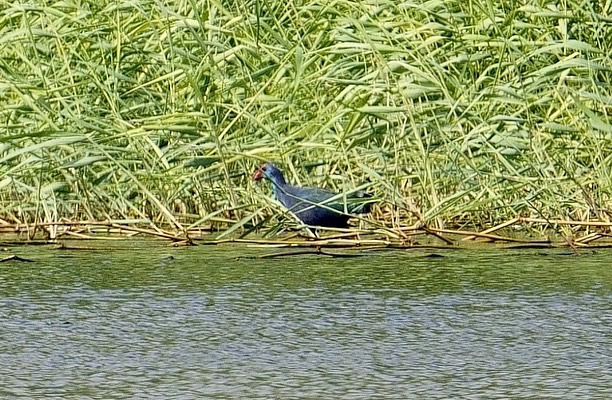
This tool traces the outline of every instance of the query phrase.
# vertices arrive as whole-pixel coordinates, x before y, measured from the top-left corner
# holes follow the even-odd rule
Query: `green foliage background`
[[[183,227],[256,222],[272,211],[266,188],[254,187],[249,178],[256,165],[270,159],[282,166],[291,182],[341,190],[370,182],[370,189],[381,202],[374,217],[391,224],[408,223],[418,219],[430,224],[461,223],[480,227],[520,215],[572,219],[608,218],[611,197],[612,145],[612,22],[610,1],[483,0],[381,1],[320,0],[202,1],[105,0],[27,1],[0,1],[0,217],[9,222],[54,221],[60,219],[140,219]]]

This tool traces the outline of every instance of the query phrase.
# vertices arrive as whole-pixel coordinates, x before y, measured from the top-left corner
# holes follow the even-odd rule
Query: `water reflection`
[[[3,370],[0,391],[3,398],[250,398],[356,398],[453,398],[474,396],[484,398],[610,398],[609,382],[612,362],[612,279],[605,252],[581,257],[514,252],[444,253],[442,258],[424,258],[425,253],[383,253],[356,259],[329,259],[313,257],[238,262],[224,249],[199,247],[188,249],[130,250],[59,256],[53,252],[40,251],[36,263],[12,265],[0,270],[0,364]]]

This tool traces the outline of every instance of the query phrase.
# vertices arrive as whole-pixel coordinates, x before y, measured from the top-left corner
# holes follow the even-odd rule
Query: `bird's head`
[[[253,175],[253,181],[259,181],[266,178],[277,184],[284,184],[285,182],[282,172],[272,163],[265,163],[257,168]]]

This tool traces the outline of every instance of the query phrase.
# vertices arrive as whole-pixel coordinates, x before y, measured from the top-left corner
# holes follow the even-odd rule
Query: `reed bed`
[[[610,232],[612,181],[612,22],[610,2],[474,0],[397,1],[393,0],[271,1],[65,1],[57,2],[0,1],[0,217],[5,231],[24,231],[32,238],[40,228],[53,239],[63,232],[82,234],[75,226],[137,233],[137,229],[174,240],[190,240],[196,232],[220,232],[220,241],[260,232],[272,236],[294,223],[272,200],[267,185],[255,186],[249,176],[258,164],[271,159],[282,167],[291,182],[343,191],[362,185],[378,200],[372,215],[357,222],[382,242],[407,243],[407,231],[421,231],[430,236],[467,233],[473,237],[495,236],[497,226],[540,240],[552,231],[573,242],[599,240]]]

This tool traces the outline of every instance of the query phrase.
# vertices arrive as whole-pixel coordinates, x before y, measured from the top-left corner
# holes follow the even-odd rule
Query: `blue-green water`
[[[586,252],[579,256],[550,251],[505,251],[437,252],[443,257],[426,257],[427,252],[377,252],[365,257],[334,259],[317,256],[256,260],[235,257],[280,251],[232,247],[167,248],[153,241],[127,246],[122,244],[95,251],[62,251],[29,247],[10,250],[36,262],[0,264],[0,399],[150,399],[349,399],[526,398],[612,399],[612,251]]]

